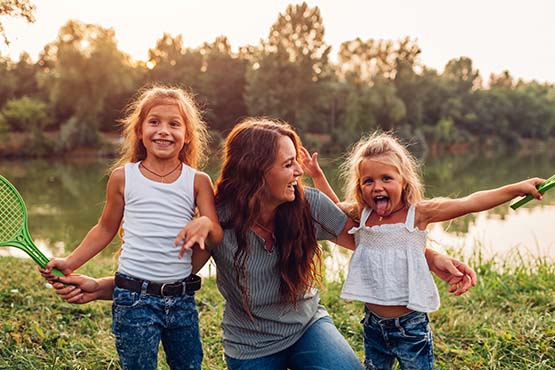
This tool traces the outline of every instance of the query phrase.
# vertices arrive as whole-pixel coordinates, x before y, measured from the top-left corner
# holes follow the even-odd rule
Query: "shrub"
[[[46,104],[40,100],[25,96],[19,99],[10,99],[5,105],[1,113],[4,118],[4,122],[11,131],[26,132],[31,132],[35,129],[41,130],[48,124],[48,109]]]

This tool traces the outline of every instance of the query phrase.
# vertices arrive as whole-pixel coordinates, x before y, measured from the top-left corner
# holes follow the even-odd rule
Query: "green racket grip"
[[[535,198],[531,195],[529,194],[524,197],[520,199],[509,206],[514,210],[515,210],[520,207],[532,200]]]
[[[555,186],[555,175],[553,176],[552,176],[537,187],[538,190],[542,195],[548,190]],[[531,194],[529,194],[524,197],[518,200],[509,206],[513,209],[514,210],[515,210],[520,207],[532,200],[535,199]]]
[[[56,276],[59,277],[63,277],[64,275],[61,271],[55,268],[53,269],[52,269],[51,273]]]

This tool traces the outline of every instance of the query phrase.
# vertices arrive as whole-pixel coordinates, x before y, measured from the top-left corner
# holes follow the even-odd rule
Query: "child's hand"
[[[186,250],[192,248],[196,244],[198,244],[199,248],[203,250],[205,249],[205,241],[209,233],[212,229],[212,222],[207,216],[202,216],[192,220],[181,230],[174,242],[174,244],[177,248],[182,242],[182,246],[178,255],[181,259]]]
[[[537,190],[537,186],[538,186],[546,180],[544,179],[535,177],[535,178],[528,179],[517,183],[513,184],[512,189],[514,193],[514,197],[521,196],[525,196],[529,194],[538,200],[542,200],[542,194]]]
[[[318,156],[318,153],[313,153],[311,157],[309,151],[305,147],[301,147],[299,152],[300,156],[301,163],[300,164],[304,172],[308,175],[313,178],[320,176],[323,176],[323,172],[319,165],[317,160]]]
[[[45,273],[46,274],[50,274],[53,268],[56,268],[61,271],[64,275],[68,275],[72,273],[73,269],[70,262],[67,258],[52,258],[47,264],[44,270],[40,270],[42,274],[46,277]]]
[[[464,293],[473,286],[475,286],[477,281],[477,276],[473,269],[461,262],[451,257],[434,252],[429,263],[430,270],[434,272],[438,277],[450,285],[449,292],[459,296]]]

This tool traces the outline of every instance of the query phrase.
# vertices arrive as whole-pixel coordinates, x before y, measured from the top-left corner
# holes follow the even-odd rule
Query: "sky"
[[[507,69],[513,77],[555,84],[555,0],[467,0],[463,1],[441,0],[308,0],[308,5],[320,7],[326,32],[325,41],[332,46],[331,56],[333,61],[341,43],[357,38],[397,40],[408,36],[416,40],[422,51],[420,62],[441,72],[448,60],[464,56],[471,58],[474,66],[486,81],[491,73],[499,74]],[[211,42],[220,35],[227,36],[232,46],[257,45],[260,39],[267,38],[271,26],[293,1],[279,0],[140,0],[31,0],[36,6],[36,23],[28,24],[22,20],[1,18],[11,43],[9,47],[0,45],[0,53],[17,60],[21,51],[27,51],[34,60],[46,44],[54,41],[61,26],[71,18],[115,29],[119,49],[129,54],[136,60],[146,60],[148,49],[153,47],[165,32],[175,36],[181,34],[186,47],[198,47],[204,42]]]

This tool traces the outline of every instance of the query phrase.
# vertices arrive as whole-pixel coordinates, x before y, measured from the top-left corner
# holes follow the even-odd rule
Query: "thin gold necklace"
[[[161,182],[164,183],[165,183],[164,179],[168,176],[175,172],[181,165],[181,161],[180,164],[179,162],[177,166],[167,173],[163,175],[157,173],[145,166],[143,162],[141,162],[140,165],[141,166],[148,172],[156,176],[161,178]]]

